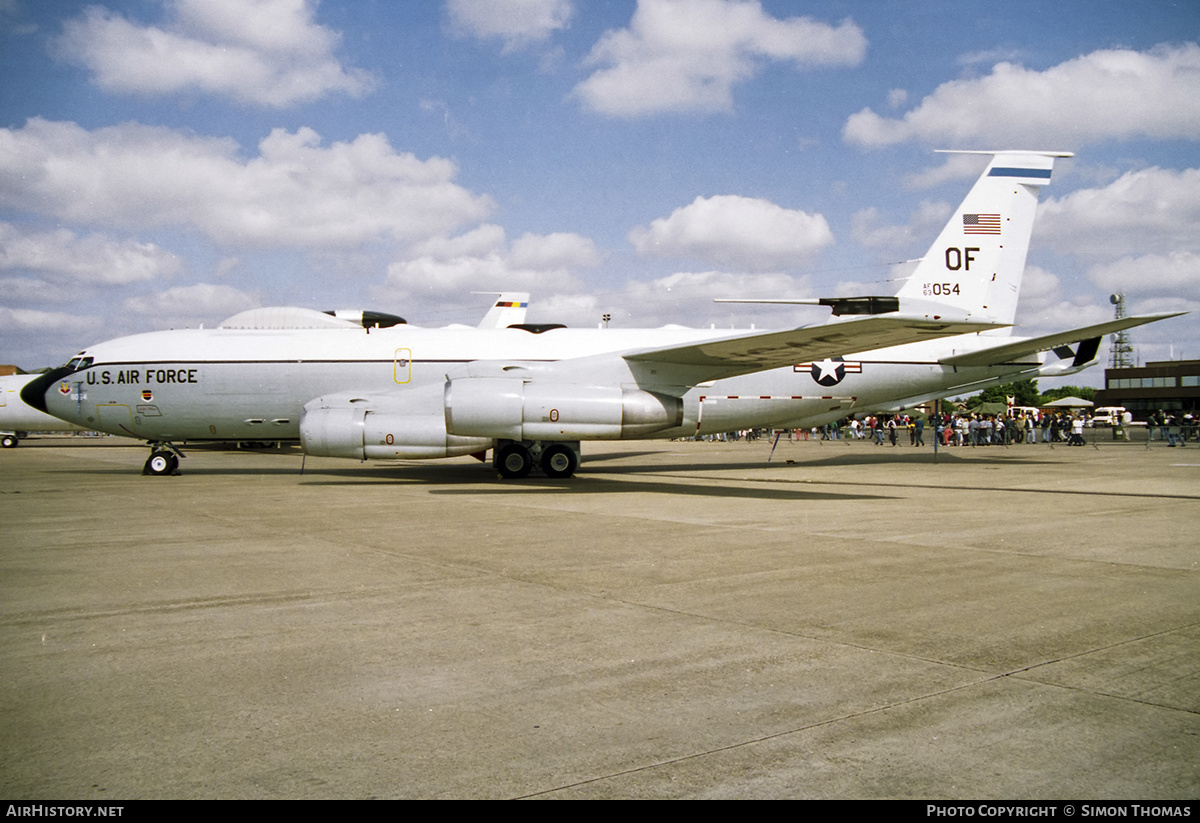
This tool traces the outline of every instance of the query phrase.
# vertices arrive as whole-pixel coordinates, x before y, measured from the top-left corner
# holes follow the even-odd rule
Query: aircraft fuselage
[[[621,335],[621,348],[694,342],[714,337],[714,331],[689,329],[624,330],[558,329],[538,335],[519,330],[460,330],[452,336],[431,328],[397,327],[371,330],[195,330],[143,334],[104,343],[85,351],[86,359],[50,386],[44,396],[49,413],[87,428],[153,441],[297,440],[303,407],[315,398],[345,392],[387,392],[404,402],[406,395],[429,414],[443,414],[441,386],[456,378],[543,376],[560,360],[573,359],[572,385],[645,385],[626,360],[601,356],[613,350],[613,336]],[[937,392],[1039,366],[1037,361],[1000,367],[950,368],[936,362],[948,350],[945,341],[891,347],[815,364],[804,364],[707,382],[689,389],[681,385],[682,417],[678,424],[623,439],[677,437],[757,427],[818,425],[896,398]],[[994,344],[995,338],[969,335],[954,339],[963,350]],[[578,358],[597,357],[593,369],[580,369]],[[669,378],[658,388],[671,392]]]

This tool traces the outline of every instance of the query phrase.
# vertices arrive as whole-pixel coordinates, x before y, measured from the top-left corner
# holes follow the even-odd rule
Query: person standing
[[[1070,426],[1071,428],[1071,433],[1068,445],[1075,446],[1082,446],[1086,445],[1083,436],[1084,421],[1081,413],[1072,418]]]

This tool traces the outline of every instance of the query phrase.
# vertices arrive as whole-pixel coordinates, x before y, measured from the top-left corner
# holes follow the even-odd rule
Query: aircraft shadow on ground
[[[688,460],[680,455],[680,463],[642,463],[613,467],[596,465],[626,458],[635,459],[665,452],[652,452],[607,453],[594,457],[586,456],[580,472],[595,474],[612,472],[621,474],[654,473],[665,471],[686,471],[705,472],[739,470],[777,470],[786,468],[904,464],[919,466],[935,466],[939,464],[1012,464],[1018,461],[1023,465],[1037,465],[1054,462],[1003,447],[985,447],[973,451],[969,460],[942,448],[935,456],[931,449],[906,449],[885,447],[878,450],[860,451],[843,450],[836,446],[831,446],[817,457],[810,453],[803,457],[790,456],[778,451],[769,461],[765,455],[749,460],[719,462],[708,459],[702,462]],[[995,448],[995,455],[982,453],[991,448]]]
[[[501,479],[490,467],[405,465],[401,466],[377,466],[368,471],[361,469],[322,469],[306,472],[301,479],[307,485],[377,485],[389,483],[429,487],[430,494],[451,496],[548,494],[561,495],[584,495],[626,493],[650,493],[717,497],[731,499],[804,500],[865,500],[890,499],[890,495],[855,492],[829,492],[783,486],[765,488],[707,482],[693,477],[665,478],[649,481],[640,476],[650,472],[648,467],[633,467],[635,471],[583,472],[567,480],[551,479],[535,474],[523,479]],[[688,465],[652,468],[656,473],[693,470],[694,466]],[[753,482],[755,478],[738,478],[739,483]],[[622,475],[629,475],[629,481],[622,480]],[[723,470],[740,468],[736,465]]]
[[[875,500],[899,499],[902,495],[871,492],[828,491],[833,487],[872,489],[882,488],[882,484],[865,480],[840,480],[815,476],[794,477],[785,471],[760,471],[768,465],[762,462],[706,463],[679,462],[653,465],[606,466],[590,471],[586,468],[569,480],[555,480],[535,474],[523,479],[502,480],[489,465],[437,464],[414,462],[405,464],[308,468],[302,473],[298,462],[282,467],[184,467],[181,480],[189,478],[294,477],[303,485],[328,486],[377,486],[390,484],[429,488],[429,494],[450,496],[552,494],[556,495],[638,493],[788,501]],[[909,463],[935,470],[920,477],[919,485],[926,489],[1091,496],[1197,499],[1195,495],[1036,487],[1016,488],[1003,484],[964,485],[960,482],[932,483],[937,467],[928,456],[921,460],[855,454],[784,464],[771,463],[772,468],[793,469]],[[132,466],[80,466],[50,470],[65,475],[111,476],[115,473],[134,475]],[[717,478],[704,478],[705,473],[735,471],[756,472],[756,476],[735,477],[736,482],[771,486],[731,486]],[[947,465],[1014,464],[1013,460],[969,459],[940,456]],[[144,477],[146,483],[169,483],[176,478]],[[1045,462],[1022,460],[1019,466]],[[656,481],[647,480],[650,475],[664,475]],[[674,480],[670,475],[682,472],[687,474]]]
[[[970,459],[947,449],[941,449],[935,454],[929,449],[907,449],[884,447],[878,450],[866,452],[857,451],[814,458],[797,459],[784,457],[783,460],[792,460],[792,464],[817,467],[826,466],[854,466],[900,464],[935,467],[940,464],[951,465],[977,465],[982,464],[1009,465],[1018,462],[1022,465],[1035,465],[1048,464],[1052,461],[1036,457],[1031,454],[1000,446],[978,448],[968,452]],[[771,463],[783,462],[777,456]]]
[[[471,488],[441,488],[430,491],[435,495],[502,495],[525,494],[532,492],[562,495],[587,495],[625,493],[642,494],[662,494],[674,496],[710,496],[728,500],[747,499],[785,501],[883,500],[896,499],[891,495],[802,490],[786,487],[769,488],[719,485],[692,482],[640,481],[627,483],[604,477],[590,477],[563,481],[534,479],[476,486]]]
[[[971,450],[969,460],[942,449],[935,457],[931,449],[889,448],[850,450],[833,444],[819,455],[791,456],[777,450],[768,463],[769,450],[758,449],[735,461],[716,459],[709,453],[700,461],[670,450],[606,452],[587,457],[577,476],[565,481],[543,477],[538,471],[525,479],[504,480],[486,463],[422,461],[355,463],[347,461],[344,465],[306,466],[301,452],[296,448],[277,450],[245,450],[245,454],[268,458],[254,461],[255,465],[235,466],[185,459],[180,466],[183,477],[294,476],[307,485],[375,485],[391,483],[431,487],[431,493],[443,495],[509,495],[535,492],[558,494],[647,493],[712,496],[729,499],[814,500],[893,499],[894,495],[795,488],[794,483],[839,483],[819,477],[796,477],[797,470],[863,466],[906,465],[936,471],[939,465],[1019,464],[1031,465],[1049,462],[1026,452],[996,447],[995,455],[980,455],[981,449]],[[710,475],[747,472],[735,482],[777,484],[772,488],[732,486]],[[75,474],[112,474],[114,466],[76,467],[65,471]],[[198,454],[216,452],[218,448],[189,448]],[[163,478],[146,478],[146,482],[172,482]],[[655,482],[646,477],[660,475]],[[873,485],[853,482],[858,487]]]

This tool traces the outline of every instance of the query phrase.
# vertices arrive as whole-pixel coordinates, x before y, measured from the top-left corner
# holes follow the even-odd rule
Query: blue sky
[[[894,292],[905,261],[923,254],[981,168],[981,158],[934,155],[935,148],[1068,150],[1044,196],[1019,309],[1020,333],[1037,334],[1109,319],[1109,293],[1124,290],[1132,312],[1200,310],[1200,4],[1193,2],[726,2],[722,0],[448,0],[436,3],[383,0],[126,0],[119,2],[0,0],[0,360],[29,369],[58,364],[89,343],[145,330],[214,324],[245,308],[274,305],[381,309],[423,326],[478,322],[490,300],[472,291],[531,291],[530,321],[594,325],[608,312],[614,326],[776,327],[824,320],[820,311],[712,304],[712,297],[795,297]],[[1193,315],[1133,331],[1139,360],[1200,358],[1200,323]],[[1096,369],[1072,381],[1099,385]]]

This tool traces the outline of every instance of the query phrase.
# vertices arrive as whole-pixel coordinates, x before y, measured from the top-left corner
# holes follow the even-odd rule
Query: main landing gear
[[[178,467],[180,458],[185,457],[180,450],[168,442],[150,442],[151,453],[143,468],[143,475],[162,476],[175,475],[179,474]]]
[[[524,478],[530,474],[535,465],[539,465],[544,474],[548,477],[556,479],[570,478],[578,468],[580,455],[578,442],[544,443],[540,441],[500,441],[494,451],[493,464],[503,478],[510,479]]]

